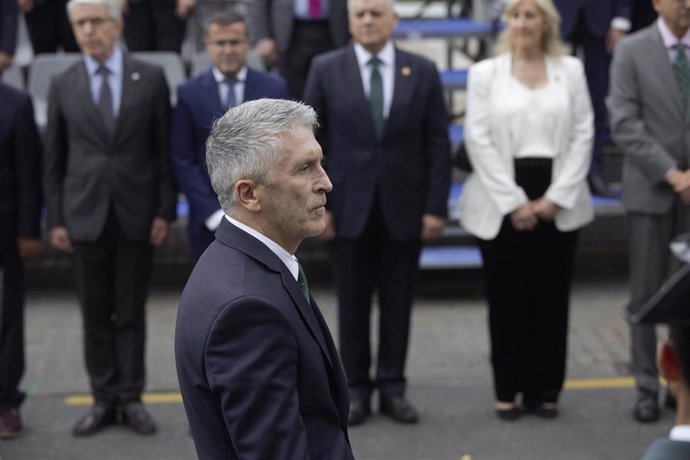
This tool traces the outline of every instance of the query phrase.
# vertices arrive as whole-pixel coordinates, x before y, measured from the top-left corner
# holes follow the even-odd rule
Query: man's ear
[[[668,382],[674,382],[680,380],[680,371],[673,343],[667,340],[660,345],[658,356],[658,365],[663,376]]]
[[[253,180],[247,179],[243,179],[236,182],[234,190],[236,200],[240,208],[255,212],[261,210],[261,206],[259,196],[257,193],[257,185]]]

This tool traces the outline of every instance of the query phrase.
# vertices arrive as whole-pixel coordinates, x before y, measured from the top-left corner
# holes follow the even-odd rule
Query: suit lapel
[[[87,118],[87,122],[93,123],[95,131],[98,133],[98,138],[103,140],[106,145],[109,143],[109,136],[106,128],[92,95],[90,77],[83,59],[75,69],[74,75],[75,101],[79,101],[80,105],[85,99],[91,102],[87,105],[90,113]]]
[[[213,75],[211,67],[203,76],[201,82],[203,88],[204,88],[203,92],[205,100],[202,106],[205,107],[211,108],[212,113],[221,115],[224,113],[221,101],[217,83]]]
[[[119,133],[122,129],[122,126],[129,110],[129,105],[136,106],[139,100],[137,92],[141,84],[141,75],[138,70],[136,61],[132,60],[125,51],[123,54],[122,76],[121,87],[121,93],[120,104],[112,140],[116,139]]]
[[[641,58],[650,61],[645,63],[645,68],[654,69],[655,77],[659,84],[659,88],[666,88],[659,92],[660,98],[663,93],[670,99],[669,102],[674,107],[680,119],[684,117],[684,110],[680,90],[674,72],[673,65],[669,58],[667,49],[665,47],[656,23],[648,27],[648,52],[642,53]]]
[[[356,118],[363,121],[362,126],[366,126],[369,131],[373,139],[376,139],[376,134],[374,130],[374,123],[368,99],[365,94],[358,62],[353,46],[350,46],[347,53],[344,54],[345,63],[342,67],[344,81],[343,88],[350,88],[351,90],[348,95],[343,97],[353,97],[355,106],[358,113]]]
[[[399,118],[405,114],[402,108],[412,96],[415,82],[417,80],[416,69],[412,65],[407,56],[395,47],[395,65],[393,81],[393,96],[390,107],[389,114],[384,127],[384,139]]]
[[[261,93],[262,89],[256,80],[255,71],[248,67],[247,69],[246,79],[244,83],[244,92],[242,100],[243,102],[248,101],[259,99],[262,95]]]

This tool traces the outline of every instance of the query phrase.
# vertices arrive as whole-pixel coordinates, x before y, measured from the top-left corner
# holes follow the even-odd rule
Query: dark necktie
[[[227,78],[223,81],[227,84],[228,89],[225,101],[224,102],[224,108],[226,111],[231,108],[237,105],[235,94],[234,87],[237,82],[237,80],[233,78]]]
[[[306,277],[306,276],[301,265],[302,264],[298,264],[299,271],[297,281],[304,295],[308,302],[310,301],[308,283]]]
[[[373,57],[369,62],[371,66],[370,87],[370,94],[369,101],[373,119],[375,132],[378,140],[381,140],[383,133],[384,124],[383,107],[383,84],[381,74],[379,70],[379,66],[381,62],[377,57]]]
[[[109,135],[112,137],[115,125],[115,117],[113,111],[113,101],[112,92],[107,78],[110,72],[105,66],[100,65],[97,70],[97,74],[101,76],[102,80],[98,102],[98,108],[104,124]]]
[[[683,96],[683,105],[686,104],[690,95],[690,67],[686,53],[683,44],[679,43],[676,46],[676,57],[674,61],[674,69],[679,88]]]

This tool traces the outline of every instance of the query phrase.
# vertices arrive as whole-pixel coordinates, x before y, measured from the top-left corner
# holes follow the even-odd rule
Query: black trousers
[[[532,232],[518,232],[513,229],[509,216],[505,217],[499,235],[493,240],[478,240],[483,259],[487,298],[489,306],[489,324],[491,347],[491,361],[493,370],[496,400],[513,403],[518,393],[522,393],[525,405],[557,401],[565,376],[569,300],[577,232],[560,232],[552,222],[540,222]],[[549,185],[551,176],[551,162],[547,160],[536,160],[516,161],[516,180],[525,190],[531,200],[541,197]]]
[[[124,37],[129,51],[171,51],[180,53],[186,30],[186,20],[178,17],[175,12],[176,2],[168,0],[144,0],[137,2],[130,2],[128,12],[124,18]]]
[[[100,403],[111,405],[139,400],[145,384],[145,306],[152,264],[152,247],[148,241],[131,241],[126,239],[112,210],[103,232],[95,242],[74,242],[75,251],[74,255],[76,283],[82,309],[84,332],[84,347],[86,366],[95,400]]]
[[[327,21],[304,21],[294,20],[291,39],[289,47],[278,63],[278,72],[286,79],[290,96],[297,100],[301,100],[312,59],[317,55],[334,49],[334,46]]]
[[[25,14],[25,18],[34,54],[45,53],[55,53],[60,46],[65,52],[79,52],[68,17],[66,9],[67,0],[49,0],[42,3],[35,4],[34,9]]]
[[[340,351],[351,395],[355,397],[368,398],[375,385],[383,395],[402,396],[405,390],[404,370],[407,353],[414,282],[417,271],[421,240],[394,241],[381,217],[380,209],[375,205],[364,231],[358,239],[336,239],[330,246],[336,282],[339,307],[339,331]],[[375,382],[370,377],[371,360],[370,325],[372,298],[375,289],[378,293],[379,315],[379,339]]]
[[[24,335],[24,300],[25,292],[23,263],[19,256],[17,248],[16,221],[12,216],[2,215],[0,219],[0,268],[3,274],[2,295],[0,306],[0,410],[19,407],[25,398],[24,393],[19,390],[19,384],[24,372],[25,364]]]

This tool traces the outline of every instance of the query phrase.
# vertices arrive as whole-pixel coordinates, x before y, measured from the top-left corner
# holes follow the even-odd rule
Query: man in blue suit
[[[206,166],[206,141],[214,120],[222,116],[228,108],[249,100],[264,98],[288,98],[286,83],[282,78],[256,71],[246,66],[246,58],[250,48],[250,43],[245,22],[242,18],[225,11],[210,18],[205,33],[205,44],[213,65],[208,71],[178,86],[177,105],[173,114],[171,136],[171,147],[172,163],[180,189],[184,192],[189,203],[188,233],[193,256],[196,261],[214,238],[214,232],[220,223],[223,213],[211,185]]]
[[[335,187],[329,199],[328,225],[323,237],[330,238],[339,305],[340,349],[349,384],[351,402],[349,424],[363,423],[370,413],[370,400],[374,388],[379,392],[380,411],[400,423],[415,423],[419,419],[416,410],[404,397],[406,384],[404,375],[414,283],[422,241],[439,236],[444,229],[450,178],[450,152],[447,128],[448,118],[438,73],[434,64],[423,57],[397,49],[390,38],[398,20],[391,0],[352,0],[349,4],[350,31],[356,44],[315,57],[306,86],[304,100],[318,111],[321,124],[319,139],[324,149],[327,169]],[[371,379],[370,315],[373,290],[378,290],[380,312],[379,341],[375,379]]]
[[[41,145],[35,123],[31,99],[28,95],[0,82],[0,192],[0,439],[13,438],[23,431],[19,408],[26,395],[18,389],[24,370],[24,274],[23,260],[41,255],[40,227],[40,212],[42,200],[41,173]]]
[[[631,27],[632,0],[553,0],[561,16],[561,32],[564,39],[572,44],[576,51],[581,50],[584,55],[584,65],[595,117],[595,133],[589,179],[590,188],[595,195],[611,195],[603,180],[603,146],[608,130],[608,117],[605,101],[608,94],[609,82],[609,68],[613,51],[617,42]]]
[[[208,141],[207,158],[212,185],[225,212],[214,241],[197,263],[180,299],[175,336],[175,353],[180,388],[199,459],[314,459],[353,460],[347,429],[348,394],[344,374],[329,330],[312,296],[295,254],[302,239],[324,231],[326,194],[333,188],[322,166],[322,150],[312,134],[317,122],[314,110],[295,101],[262,99],[231,109],[215,124]]]

